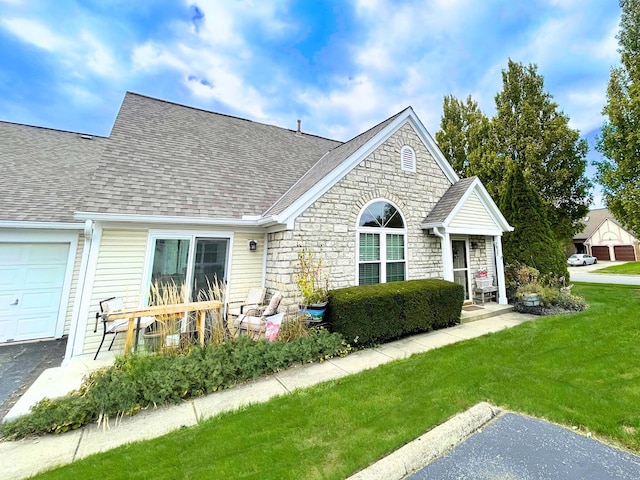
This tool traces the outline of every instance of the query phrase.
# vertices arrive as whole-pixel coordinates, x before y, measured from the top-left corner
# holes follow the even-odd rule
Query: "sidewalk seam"
[[[72,456],[72,462],[76,461],[81,442],[85,434],[86,430],[85,428],[82,428],[80,435]]]

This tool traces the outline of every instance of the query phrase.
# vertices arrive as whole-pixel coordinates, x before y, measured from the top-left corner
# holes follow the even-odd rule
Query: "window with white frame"
[[[406,232],[405,223],[398,209],[388,201],[379,200],[366,205],[361,212],[357,229],[358,241],[358,285],[364,285],[406,280]]]
[[[412,147],[406,145],[401,148],[400,156],[401,164],[401,170],[414,173],[416,172],[416,156],[415,152]]]
[[[229,238],[222,238],[202,237],[195,235],[163,235],[159,234],[152,237],[151,265],[150,286],[155,284],[158,288],[175,283],[180,289],[184,284],[188,297],[185,301],[198,300],[198,293],[202,290],[206,291],[217,282],[225,281],[228,261]]]

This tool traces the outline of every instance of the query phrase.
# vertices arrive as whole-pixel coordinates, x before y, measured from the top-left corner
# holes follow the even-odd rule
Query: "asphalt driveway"
[[[443,456],[408,478],[410,480],[436,479],[447,480],[486,480],[504,479],[509,480],[557,479],[570,480],[601,480],[606,479],[635,480],[640,478],[640,457],[620,450],[556,424],[514,413],[506,413],[499,416],[484,428]]]
[[[0,420],[4,417],[19,398],[39,376],[45,369],[60,366],[64,357],[66,345],[66,338],[62,339],[24,343],[0,345]]]

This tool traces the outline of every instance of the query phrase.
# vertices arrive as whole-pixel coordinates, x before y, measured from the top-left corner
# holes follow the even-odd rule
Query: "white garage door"
[[[60,307],[69,251],[69,243],[0,243],[0,342],[28,340],[54,336]]]

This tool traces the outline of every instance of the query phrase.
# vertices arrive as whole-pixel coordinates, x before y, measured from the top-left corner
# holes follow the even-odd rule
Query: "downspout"
[[[86,219],[84,229],[84,243],[78,279],[74,301],[74,306],[72,312],[71,326],[67,340],[64,359],[61,365],[66,366],[74,353],[74,347],[78,332],[80,307],[81,301],[84,296],[84,291],[86,282],[88,261],[92,244],[94,222]]]
[[[444,232],[445,233],[440,232],[439,227],[433,227],[433,233],[441,239],[442,254],[443,272],[443,280],[454,281],[453,272],[453,262],[451,254],[450,241],[450,237],[448,233]]]

